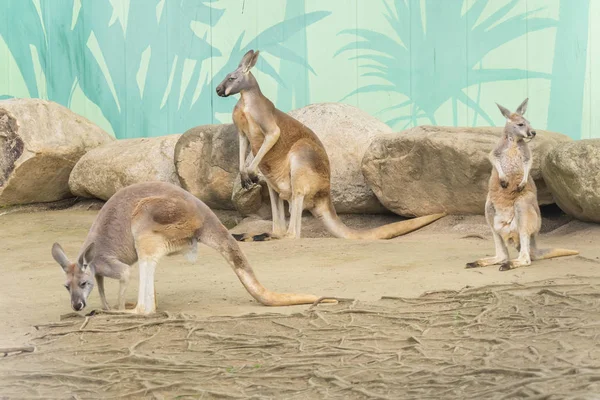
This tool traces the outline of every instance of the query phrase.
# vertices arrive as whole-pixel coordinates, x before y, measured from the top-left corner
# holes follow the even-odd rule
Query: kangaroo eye
[[[85,288],[88,284],[88,282],[83,282],[79,284],[80,288]]]
[[[519,123],[518,125],[519,127],[523,127],[525,125],[523,123]]]
[[[227,80],[232,81],[236,80],[235,79],[235,77],[231,77]]]
[[[64,285],[65,289],[69,290],[69,285],[66,284]]]

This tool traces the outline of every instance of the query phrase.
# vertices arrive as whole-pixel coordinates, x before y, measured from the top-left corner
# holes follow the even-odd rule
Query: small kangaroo
[[[258,169],[264,176],[268,185],[273,218],[273,234],[255,235],[251,240],[264,240],[270,237],[300,238],[301,229],[301,217],[304,209],[310,210],[313,215],[322,221],[330,233],[337,237],[360,239],[387,239],[402,235],[420,228],[444,216],[446,214],[435,214],[394,223],[368,230],[360,231],[349,228],[340,220],[332,204],[330,188],[330,167],[328,157],[324,146],[313,131],[287,114],[277,109],[272,102],[263,95],[255,78],[250,71],[257,61],[260,51],[249,50],[243,57],[237,69],[227,75],[215,90],[220,97],[227,97],[239,93],[241,96],[233,111],[233,120],[239,132],[239,162],[242,185],[245,189],[257,182]],[[290,203],[290,221],[286,233],[285,229],[284,199]],[[245,162],[249,144],[254,158],[247,168]],[[249,240],[245,235],[236,235],[237,240]]]
[[[118,309],[125,310],[124,294],[130,278],[130,266],[139,260],[139,288],[137,305],[132,312],[140,314],[150,314],[156,311],[156,298],[154,288],[154,273],[159,260],[162,256],[187,250],[188,260],[196,260],[198,241],[219,251],[229,263],[248,292],[263,305],[277,306],[315,303],[319,298],[313,295],[275,293],[268,290],[261,285],[237,243],[213,212],[201,201],[186,191],[170,183],[150,182],[131,185],[120,190],[106,202],[99,213],[88,234],[76,263],[71,263],[58,243],[53,244],[52,255],[66,273],[67,280],[65,286],[70,293],[72,309],[81,311],[86,305],[86,301],[93,288],[95,278],[103,307],[109,309],[104,290],[104,277],[119,279],[120,283],[118,302]]]
[[[485,209],[486,219],[493,233],[496,255],[489,258],[484,258],[467,264],[466,269],[501,264],[500,271],[530,265],[531,261],[579,254],[578,251],[562,249],[537,249],[536,239],[541,227],[541,215],[537,200],[537,190],[533,179],[530,175],[532,163],[532,155],[526,140],[531,140],[537,135],[523,115],[527,109],[528,99],[525,99],[513,114],[503,106],[497,104],[506,121],[503,137],[488,156],[493,167],[489,183],[489,189]],[[509,260],[507,244],[514,245],[519,252],[518,259]]]

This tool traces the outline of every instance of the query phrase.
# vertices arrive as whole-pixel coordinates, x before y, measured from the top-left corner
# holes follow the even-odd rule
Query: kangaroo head
[[[69,291],[71,299],[71,306],[76,311],[81,311],[86,305],[86,301],[94,286],[94,277],[92,265],[94,256],[94,242],[86,247],[79,258],[76,263],[71,263],[65,254],[62,248],[58,243],[54,243],[52,250],[52,255],[54,259],[62,268],[66,276],[65,288]]]
[[[528,99],[527,97],[521,104],[514,113],[512,113],[504,107],[498,104],[497,105],[506,120],[504,131],[507,136],[513,138],[518,141],[527,138],[531,140],[535,137],[536,133],[532,128],[528,120],[523,117],[523,115],[527,109]]]
[[[227,97],[231,95],[239,93],[243,90],[249,89],[257,83],[250,72],[250,70],[257,62],[259,51],[249,50],[243,57],[237,69],[227,75],[223,81],[217,86],[216,91],[220,97]]]

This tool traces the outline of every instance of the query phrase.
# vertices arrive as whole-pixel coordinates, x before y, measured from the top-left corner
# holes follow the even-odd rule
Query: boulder
[[[259,170],[258,177],[258,182],[245,189],[241,186],[241,176],[239,172],[235,175],[233,182],[233,190],[231,196],[231,200],[235,209],[243,216],[250,216],[264,218],[271,218],[271,207],[268,186],[264,177]],[[253,155],[249,153],[246,158],[245,165],[249,165],[253,159]]]
[[[445,212],[449,214],[484,214],[488,182],[492,167],[487,156],[501,138],[503,128],[496,127],[464,128],[426,126],[420,126],[398,133],[380,136],[374,139],[367,151],[362,163],[362,170],[368,183],[383,205],[395,213],[405,216],[421,216],[434,213]],[[552,195],[542,177],[540,164],[548,152],[558,144],[571,141],[569,137],[557,133],[537,130],[537,136],[529,144],[533,154],[533,163],[531,174],[536,183],[538,191],[538,200],[541,205],[554,203]]]
[[[257,216],[263,218],[271,218],[271,210],[268,186],[263,177],[259,174],[259,182],[246,189],[242,188],[240,175],[238,174],[234,182],[232,201],[237,211],[244,216]]]
[[[560,208],[568,214],[580,220],[600,223],[600,139],[588,139],[562,144],[555,147],[547,153],[542,164],[542,171],[543,177],[554,196],[556,202]]]
[[[176,134],[159,137],[128,139],[115,141],[104,145],[89,152],[82,157],[72,170],[69,182],[69,187],[74,195],[85,197],[92,197],[107,200],[121,188],[137,183],[153,181],[159,181],[168,182],[179,186],[180,184],[175,170],[174,157],[175,146],[181,135]]]
[[[329,157],[331,172],[331,188],[333,203],[338,213],[378,213],[387,212],[368,185],[361,170],[361,163],[367,148],[375,137],[391,133],[392,129],[387,125],[363,111],[353,106],[339,103],[318,103],[288,112],[288,114],[314,131],[323,144]]]
[[[68,184],[69,176],[77,161],[88,151],[100,145],[114,141],[113,137],[87,119],[54,102],[37,99],[12,99],[0,101],[0,206],[58,201],[72,196]]]
[[[180,138],[175,147],[175,167],[183,188],[187,190],[207,204],[210,208],[231,210],[235,209],[232,199],[232,194],[235,180],[239,173],[239,141],[237,129],[234,124],[225,124],[221,125],[205,125],[192,128],[185,132]]]

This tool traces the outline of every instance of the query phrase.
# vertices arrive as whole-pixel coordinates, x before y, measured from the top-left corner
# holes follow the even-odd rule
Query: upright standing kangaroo
[[[489,156],[493,168],[489,183],[489,189],[485,209],[486,219],[493,233],[496,256],[482,259],[466,264],[467,268],[483,267],[500,264],[500,272],[518,267],[530,265],[531,261],[578,254],[577,251],[562,249],[538,249],[536,245],[536,237],[541,227],[541,218],[537,198],[537,190],[533,179],[530,175],[532,163],[532,154],[525,139],[532,140],[537,133],[531,128],[529,121],[523,117],[527,107],[528,99],[525,99],[514,113],[498,104],[499,109],[506,120],[503,136]],[[514,245],[520,253],[517,259],[509,260],[507,244]]]
[[[87,298],[92,290],[95,276],[104,309],[109,308],[104,291],[104,277],[120,279],[119,300],[119,309],[125,309],[124,294],[130,277],[130,266],[139,259],[139,284],[138,301],[134,313],[147,314],[155,312],[156,302],[154,287],[154,275],[157,263],[162,256],[187,250],[190,261],[196,258],[197,242],[203,243],[219,251],[230,264],[241,282],[250,294],[263,305],[276,306],[313,303],[319,298],[311,295],[277,293],[269,291],[261,285],[237,243],[211,210],[201,201],[186,191],[172,184],[159,182],[148,182],[129,186],[118,191],[102,208],[88,234],[76,263],[70,263],[59,243],[52,246],[52,257],[61,265],[67,276],[66,288],[70,292],[72,308],[78,312],[85,307]]]
[[[287,114],[275,108],[272,102],[263,95],[256,80],[250,71],[257,61],[260,52],[251,50],[244,55],[237,69],[226,76],[216,89],[218,95],[224,98],[239,92],[241,96],[233,111],[233,120],[239,132],[239,161],[242,185],[246,188],[256,181],[259,168],[267,181],[270,197],[273,219],[273,237],[299,238],[301,231],[301,217],[304,209],[310,210],[314,216],[320,219],[335,237],[362,239],[389,239],[418,229],[446,215],[436,214],[399,222],[368,230],[360,231],[349,228],[340,220],[332,204],[330,186],[330,166],[325,148],[314,132]],[[286,233],[283,199],[290,203],[290,222]],[[246,168],[245,161],[249,144],[254,157],[250,165]],[[269,235],[255,235],[255,241]]]

